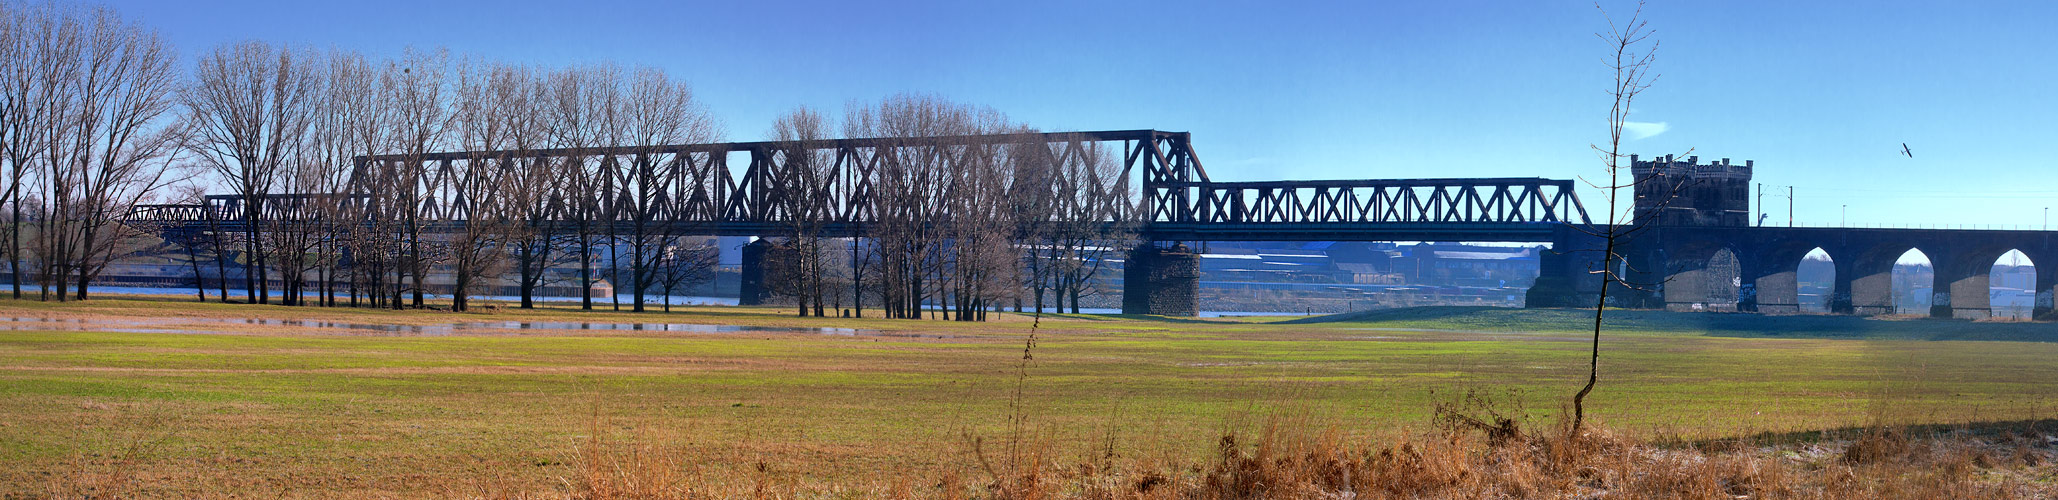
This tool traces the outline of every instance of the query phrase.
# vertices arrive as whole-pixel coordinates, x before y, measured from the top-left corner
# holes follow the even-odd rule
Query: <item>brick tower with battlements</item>
[[[1632,172],[1636,181],[1634,214],[1636,223],[1672,226],[1720,226],[1741,227],[1751,225],[1750,184],[1754,162],[1748,159],[1742,164],[1732,164],[1728,158],[1706,164],[1700,164],[1696,155],[1681,160],[1669,154],[1646,161],[1631,154]]]

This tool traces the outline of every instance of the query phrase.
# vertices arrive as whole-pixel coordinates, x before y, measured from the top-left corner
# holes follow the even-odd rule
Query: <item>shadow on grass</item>
[[[1923,437],[1950,434],[1960,434],[1986,438],[2005,436],[2037,436],[2058,434],[2058,419],[2024,419],[1971,422],[1952,424],[1914,424],[1885,426],[1908,436]],[[1698,448],[1717,447],[1741,442],[1754,446],[1771,446],[1853,439],[1880,427],[1850,427],[1788,432],[1766,432],[1735,437],[1684,441],[1659,440],[1653,443],[1662,446],[1682,446]]]
[[[1765,315],[1742,313],[1682,312],[1640,310],[1609,310],[1603,328],[1627,331],[1696,333],[1719,337],[1884,340],[2058,342],[2058,322],[1977,322],[1968,320],[1888,318],[1826,315]],[[1351,323],[1404,328],[1489,330],[1536,332],[1572,332],[1591,331],[1593,311],[1580,309],[1534,309],[1467,306],[1432,306],[1358,312],[1283,321],[1279,324]]]

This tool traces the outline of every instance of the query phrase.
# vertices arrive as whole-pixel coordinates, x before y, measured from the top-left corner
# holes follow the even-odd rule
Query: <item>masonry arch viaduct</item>
[[[2058,235],[2047,231],[1659,226],[1638,234],[1624,253],[1630,283],[1648,285],[1620,292],[1622,306],[1682,310],[1728,310],[1769,313],[1800,312],[1797,272],[1802,259],[1817,248],[1828,254],[1836,272],[1828,307],[1831,313],[1865,315],[1893,314],[1892,275],[1897,260],[1912,248],[1928,257],[1934,270],[1930,317],[1979,319],[1991,316],[1989,271],[1999,258],[2012,250],[2022,252],[2036,271],[2033,316],[2043,319],[2053,310],[2053,292],[2058,289]],[[1735,296],[1721,297],[1709,281],[1733,278],[1737,280]],[[1577,231],[1566,234],[1560,244],[1592,247],[1591,237]],[[1729,271],[1713,265],[1724,252],[1734,256],[1737,268]],[[1563,276],[1567,269],[1545,270]],[[1559,267],[1575,259],[1560,258]]]

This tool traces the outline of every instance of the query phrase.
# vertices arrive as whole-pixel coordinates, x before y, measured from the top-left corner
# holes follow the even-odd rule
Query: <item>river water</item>
[[[197,297],[196,290],[191,287],[168,288],[146,287],[112,287],[94,286],[92,292],[98,294],[154,295]],[[649,295],[646,303],[654,305],[669,303],[673,305],[704,305],[731,306],[738,305],[738,299],[730,297],[687,296]],[[1295,316],[1306,315],[1301,312],[1204,311],[1200,311],[1199,317],[1208,318],[1258,316]],[[580,297],[547,297],[539,296],[534,299],[539,302],[564,303],[577,303]],[[520,301],[518,296],[485,296],[473,295],[472,300],[482,300],[512,302]],[[1120,314],[1121,310],[1112,308],[1081,308],[1083,314]],[[249,296],[241,290],[230,289],[229,297],[239,299]],[[207,294],[210,300],[219,300],[217,289],[208,289]],[[596,299],[596,308],[605,305],[610,306],[614,303],[607,299]],[[425,297],[433,299],[449,299],[450,295],[426,294]],[[282,293],[274,292],[270,295],[277,298]]]
[[[953,337],[946,335],[909,333],[856,328],[763,326],[741,325],[639,322],[488,321],[422,325],[405,325],[266,318],[231,319],[221,318],[60,318],[0,317],[0,331],[83,331],[137,333],[231,333],[250,327],[290,328],[313,334],[392,336],[505,335],[604,331],[609,332],[659,332],[700,334],[747,333],[777,333],[943,339]]]

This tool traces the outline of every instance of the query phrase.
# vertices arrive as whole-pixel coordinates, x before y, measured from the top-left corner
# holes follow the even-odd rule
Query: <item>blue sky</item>
[[[1153,129],[1194,132],[1196,149],[1216,180],[1456,177],[1576,177],[1602,174],[1587,145],[1605,140],[1609,74],[1603,64],[1602,17],[1590,1],[1443,2],[905,2],[866,6],[858,2],[414,1],[293,2],[203,1],[112,1],[123,13],[158,28],[189,55],[221,43],[253,39],[394,55],[409,45],[537,65],[603,61],[658,67],[689,80],[735,141],[762,139],[775,116],[802,104],[839,114],[845,103],[903,92],[930,93],[1003,111],[1019,121],[1050,130]],[[1756,160],[1758,181],[1796,188],[1795,216],[1804,224],[1943,224],[2042,225],[2044,207],[2058,205],[2058,98],[2052,95],[2058,71],[2058,2],[1800,2],[1786,1],[1654,2],[1644,13],[1662,41],[1657,68],[1662,77],[1636,104],[1633,119],[1656,133],[1628,145],[1646,156],[1692,150],[1704,159]],[[1783,222],[1787,200],[1767,196],[1765,206]],[[1625,17],[1632,6],[1610,0],[1603,5]],[[1915,152],[1913,159],[1897,154],[1903,141]]]

